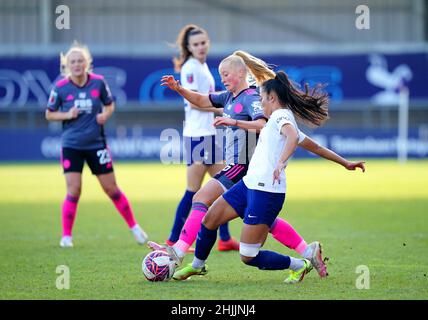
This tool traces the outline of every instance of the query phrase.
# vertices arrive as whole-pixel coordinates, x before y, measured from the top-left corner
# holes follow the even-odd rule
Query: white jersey
[[[180,76],[180,80],[182,87],[191,90],[196,91],[202,94],[207,94],[215,91],[215,84],[214,79],[206,63],[202,63],[198,60],[192,57],[191,57],[182,65]],[[185,107],[185,119],[183,131],[183,136],[190,137],[198,137],[216,135],[216,130],[213,125],[214,117],[214,112],[206,112],[197,110],[191,107],[188,101],[184,99]]]
[[[290,124],[295,127],[298,133],[298,139],[299,143],[303,141],[306,135],[300,131],[296,123],[293,113],[288,109],[280,109],[273,112],[265,126],[261,131],[257,145],[253,156],[250,162],[247,173],[243,180],[246,186],[251,189],[275,193],[286,193],[286,181],[284,169],[281,173],[279,185],[277,180],[273,186],[273,173],[277,165],[286,142],[287,138],[281,134],[282,127],[286,124]]]

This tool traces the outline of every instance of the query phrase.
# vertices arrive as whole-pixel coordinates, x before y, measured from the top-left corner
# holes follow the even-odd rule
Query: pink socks
[[[135,220],[134,215],[131,208],[129,203],[125,195],[119,190],[116,194],[114,194],[111,198],[115,206],[126,222],[129,227],[130,228],[134,227],[137,224]]]
[[[271,227],[270,232],[275,239],[279,242],[288,247],[294,250],[301,255],[306,250],[307,246],[305,241],[294,229],[288,222],[280,218],[277,218]]]
[[[192,208],[190,213],[182,229],[179,240],[175,243],[174,247],[178,249],[183,252],[187,252],[187,251],[194,242],[200,229],[203,218],[208,210],[208,206],[204,204],[199,202],[192,203]]]

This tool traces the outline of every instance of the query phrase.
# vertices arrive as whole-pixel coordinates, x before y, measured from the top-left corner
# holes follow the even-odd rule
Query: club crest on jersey
[[[194,79],[194,78],[193,74],[187,74],[186,77],[188,83],[193,83]]]
[[[52,90],[49,98],[49,102],[50,104],[54,104],[56,100],[58,95],[56,91]]]

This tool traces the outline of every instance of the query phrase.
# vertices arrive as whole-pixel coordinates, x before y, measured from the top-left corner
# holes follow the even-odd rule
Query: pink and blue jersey
[[[215,93],[208,95],[213,106],[217,108],[224,108],[223,115],[225,117],[238,120],[251,121],[264,118],[263,109],[260,100],[260,96],[256,87],[251,87],[242,91],[234,98],[232,93],[227,91],[219,93]],[[233,125],[232,127],[226,127],[226,138],[225,153],[226,163],[245,164],[249,164],[251,158],[254,152],[258,135],[254,134],[250,135],[249,132]]]
[[[47,107],[51,111],[56,111],[67,112],[75,105],[79,110],[79,114],[77,118],[70,120],[63,121],[62,147],[83,150],[102,148],[106,146],[104,130],[103,126],[98,124],[96,120],[97,114],[101,113],[104,105],[109,105],[113,102],[113,98],[107,84],[101,75],[89,73],[87,82],[81,87],[71,81],[70,79],[66,78],[59,80],[51,91]]]

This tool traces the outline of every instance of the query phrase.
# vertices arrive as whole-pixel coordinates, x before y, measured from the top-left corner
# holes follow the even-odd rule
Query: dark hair
[[[305,83],[305,92],[302,91],[295,87],[290,81],[286,73],[282,71],[279,71],[274,78],[266,81],[261,85],[267,94],[273,91],[276,93],[282,105],[288,107],[293,113],[297,117],[304,122],[319,126],[323,124],[329,117],[328,112],[328,105],[329,101],[327,93],[318,93],[317,90],[320,86],[316,86],[310,94],[309,90],[309,86]]]
[[[178,58],[176,57],[173,58],[174,69],[176,72],[180,72],[182,66],[192,54],[191,53],[188,48],[190,36],[201,34],[205,34],[208,36],[207,32],[199,26],[193,24],[189,24],[181,29],[176,40],[176,44],[179,48],[179,52],[180,54]]]

